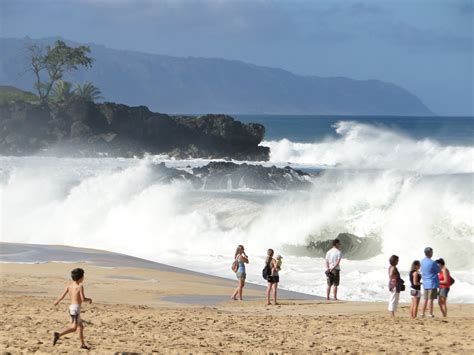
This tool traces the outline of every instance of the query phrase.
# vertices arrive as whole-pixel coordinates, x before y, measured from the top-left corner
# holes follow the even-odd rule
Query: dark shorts
[[[330,273],[327,273],[327,285],[330,286],[339,286],[340,278],[340,270],[334,270]]]
[[[438,295],[437,289],[424,289],[424,299],[428,299],[433,300],[437,299]]]
[[[440,288],[439,291],[439,295],[440,297],[444,297],[447,298],[448,296],[448,294],[450,290],[449,288]]]
[[[279,276],[268,276],[267,280],[269,284],[270,283],[272,284],[274,283],[278,283],[279,281]]]

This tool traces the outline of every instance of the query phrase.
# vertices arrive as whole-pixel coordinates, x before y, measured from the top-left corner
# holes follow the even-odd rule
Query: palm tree
[[[95,101],[103,98],[101,95],[101,91],[91,83],[90,82],[86,82],[82,85],[77,85],[75,92],[75,96],[76,95],[86,100],[86,101],[90,101],[94,102]]]
[[[72,89],[72,84],[69,82],[61,80],[59,80],[56,84],[53,90],[53,97],[56,101],[61,102],[65,102],[67,101],[73,97],[75,93]]]

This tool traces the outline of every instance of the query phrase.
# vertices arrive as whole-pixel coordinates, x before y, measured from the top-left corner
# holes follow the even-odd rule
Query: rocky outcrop
[[[41,149],[47,147],[47,142],[51,139],[48,124],[50,117],[50,111],[47,107],[43,107],[23,102],[16,102],[10,105],[6,104],[0,105],[0,152],[3,154],[10,154],[17,155],[30,154]]]
[[[0,107],[0,154],[21,155],[39,153],[56,155],[60,154],[78,156],[95,156],[100,155],[130,157],[141,156],[146,153],[155,154],[165,154],[179,158],[230,158],[240,160],[268,160],[270,148],[258,146],[264,137],[265,129],[261,124],[244,124],[227,115],[207,115],[198,117],[174,116],[151,112],[146,106],[130,107],[122,104],[108,103],[97,104],[74,97],[65,104],[59,104],[49,107],[23,102],[3,103]]]
[[[337,237],[341,243],[341,250],[345,258],[355,260],[364,260],[375,256],[381,253],[381,242],[379,238],[371,237],[361,238],[349,233],[340,233]],[[332,238],[331,240],[317,241],[310,242],[306,248],[321,257],[324,257],[327,251],[332,248]]]
[[[211,162],[205,166],[192,169],[190,173],[184,170],[167,167],[164,163],[154,164],[150,165],[153,171],[155,181],[162,183],[171,183],[176,181],[187,182],[197,189],[218,190],[245,189],[244,188],[264,190],[305,190],[313,186],[309,175],[300,171],[287,167],[283,168],[271,167],[265,167],[258,165],[240,164],[225,162]]]
[[[192,174],[180,169],[172,168],[167,167],[163,162],[158,164],[152,164],[152,168],[154,175],[154,181],[157,182],[166,184],[178,181],[188,183],[192,185],[193,187],[198,189],[202,187],[202,180]]]
[[[352,260],[363,260],[371,258],[381,254],[382,250],[382,243],[380,238],[374,236],[362,238],[349,233],[339,233],[336,238],[341,241],[341,250],[343,254],[343,257]],[[317,257],[324,258],[328,250],[332,248],[333,239],[323,239],[319,236],[312,235],[308,237],[309,241],[306,245],[285,245],[284,248],[285,252],[291,255]]]
[[[265,167],[260,165],[242,164],[238,164],[227,162],[212,162],[205,166],[193,169],[193,175],[199,177],[202,181],[203,189],[235,189],[244,188],[274,190],[287,190],[294,189],[303,190],[311,188],[312,184],[309,180],[309,175],[301,171],[290,168],[292,167],[278,168],[274,166],[270,167]]]

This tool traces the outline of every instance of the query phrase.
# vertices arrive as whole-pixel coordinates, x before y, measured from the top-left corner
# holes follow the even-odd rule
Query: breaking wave
[[[271,161],[277,163],[284,163],[289,162],[300,165],[341,167],[355,169],[392,169],[416,172],[422,174],[441,174],[474,173],[474,146],[444,146],[435,141],[429,139],[415,140],[399,132],[376,126],[349,121],[339,121],[334,127],[339,137],[335,139],[330,137],[320,142],[310,143],[302,143],[292,142],[286,139],[264,142],[271,150]]]

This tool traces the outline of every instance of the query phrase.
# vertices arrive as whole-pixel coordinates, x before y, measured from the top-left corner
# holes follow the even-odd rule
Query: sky
[[[0,37],[35,38],[59,36],[74,41],[101,44],[111,48],[177,56],[214,57],[239,60],[260,65],[282,68],[298,74],[324,76],[340,76],[358,79],[377,79],[400,85],[416,95],[437,115],[474,115],[473,70],[473,42],[474,0],[215,0],[0,0]]]

